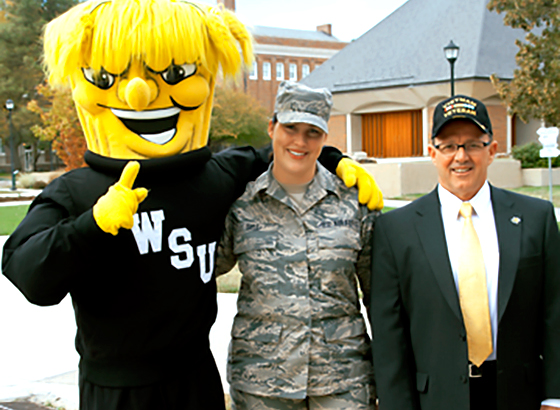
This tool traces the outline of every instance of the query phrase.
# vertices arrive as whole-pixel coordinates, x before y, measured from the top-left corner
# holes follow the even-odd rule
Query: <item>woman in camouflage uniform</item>
[[[279,86],[274,117],[270,122],[268,131],[273,143],[274,161],[269,170],[248,186],[244,194],[232,206],[226,222],[226,229],[218,250],[216,274],[226,273],[238,262],[243,277],[238,299],[238,311],[234,321],[228,363],[228,377],[234,409],[374,409],[376,399],[369,339],[360,309],[357,278],[366,304],[369,300],[371,249],[370,240],[376,214],[359,205],[357,189],[348,188],[319,164],[317,158],[327,137],[332,97],[327,89],[312,89],[296,83],[284,82]]]

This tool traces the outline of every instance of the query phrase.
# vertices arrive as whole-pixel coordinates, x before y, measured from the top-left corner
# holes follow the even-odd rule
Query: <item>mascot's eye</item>
[[[114,84],[115,80],[115,76],[109,73],[102,68],[98,72],[90,68],[82,68],[85,79],[99,88],[105,90],[110,88]]]
[[[197,68],[195,64],[187,64],[177,65],[173,64],[161,73],[163,80],[170,85],[174,85],[196,73],[196,68]]]

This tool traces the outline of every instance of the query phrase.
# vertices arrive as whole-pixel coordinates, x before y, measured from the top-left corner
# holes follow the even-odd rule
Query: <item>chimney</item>
[[[231,11],[235,12],[235,0],[217,0],[218,4],[223,4],[225,8]]]
[[[330,36],[332,36],[332,25],[330,24],[326,24],[322,25],[316,27],[317,31],[322,32]]]

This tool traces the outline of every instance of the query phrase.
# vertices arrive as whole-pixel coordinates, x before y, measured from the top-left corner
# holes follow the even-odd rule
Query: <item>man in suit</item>
[[[466,96],[455,96],[438,104],[434,112],[432,138],[429,153],[438,173],[439,184],[434,191],[404,207],[381,216],[376,223],[374,235],[371,302],[374,362],[380,408],[385,410],[429,409],[472,410],[552,409],[560,406],[560,238],[553,208],[549,202],[517,194],[491,186],[487,180],[487,170],[497,152],[497,142],[492,139],[492,127],[486,108],[482,102]]]

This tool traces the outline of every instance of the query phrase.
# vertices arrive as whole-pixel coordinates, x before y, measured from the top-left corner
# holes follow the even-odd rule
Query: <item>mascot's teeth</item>
[[[171,107],[171,108],[156,110],[137,111],[127,110],[111,109],[112,113],[116,116],[123,119],[142,120],[146,120],[161,119],[170,117],[179,114],[181,110],[176,107]]]
[[[148,141],[159,145],[163,145],[173,139],[176,133],[176,128],[174,127],[158,133],[148,133],[142,134],[138,132],[138,129],[143,129],[141,121],[162,121],[170,120],[181,112],[180,108],[174,107],[163,109],[139,111],[114,109],[113,107],[111,111],[114,115],[123,121],[128,128],[134,132],[136,132],[144,139]],[[131,129],[131,125],[127,125],[127,122],[135,122],[136,125]]]
[[[141,137],[146,140],[159,145],[163,145],[170,141],[174,136],[176,131],[176,129],[172,129],[158,134],[140,134]]]

